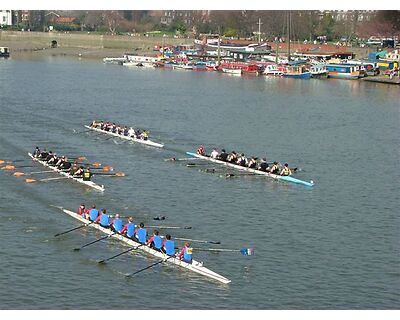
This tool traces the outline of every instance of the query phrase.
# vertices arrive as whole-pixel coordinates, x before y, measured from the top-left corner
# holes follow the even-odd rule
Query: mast
[[[220,64],[220,27],[217,29],[219,29],[218,32],[219,30],[218,37],[218,47],[217,56],[218,68]]]
[[[289,9],[288,14],[288,63],[290,60],[290,45],[291,29],[291,12]]]
[[[260,41],[261,31],[261,24],[264,24],[260,22],[262,21],[261,20],[259,17],[258,22],[258,43],[260,43],[261,39]]]

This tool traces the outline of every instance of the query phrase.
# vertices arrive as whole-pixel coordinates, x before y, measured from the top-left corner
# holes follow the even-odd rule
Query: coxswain
[[[218,159],[219,155],[218,151],[215,149],[214,148],[210,154],[210,158],[217,159]]]
[[[220,154],[219,155],[219,160],[223,161],[227,161],[228,154],[225,149],[222,149]]]
[[[121,234],[125,234],[126,232],[126,236],[129,238],[132,238],[134,235],[135,227],[136,227],[134,223],[133,222],[133,217],[129,217],[128,219],[128,223],[126,223],[121,231]]]
[[[94,222],[95,223],[99,224],[103,227],[108,228],[110,227],[109,215],[106,213],[106,209],[102,209],[100,215],[98,216]]]
[[[266,172],[269,166],[267,162],[266,158],[263,158],[260,163],[258,167],[258,170],[265,172]]]
[[[95,128],[97,127],[97,124],[95,120],[93,120],[90,126],[90,127]]]
[[[147,245],[152,248],[158,251],[160,251],[162,247],[162,239],[159,235],[159,231],[158,230],[154,230],[153,235],[147,242]]]
[[[170,256],[174,256],[175,254],[175,245],[173,240],[171,240],[171,235],[167,234],[162,244],[162,248],[161,250],[165,253]]]
[[[85,204],[82,203],[78,209],[78,214],[84,218],[87,218],[87,216],[89,212],[90,211],[86,209]]]
[[[247,166],[250,168],[255,169],[257,165],[257,158],[253,156],[252,156],[250,160],[248,162]]]
[[[90,181],[92,176],[92,174],[89,167],[87,167],[83,170],[83,174],[82,177],[83,181]]]
[[[243,154],[242,152],[236,163],[237,164],[241,166],[246,166],[247,162],[247,158],[244,156],[244,152]]]
[[[99,216],[99,212],[96,208],[96,206],[94,203],[92,207],[89,211],[89,220],[94,222],[98,217]]]
[[[116,214],[114,219],[112,220],[111,225],[111,229],[116,232],[120,234],[122,233],[123,227],[123,222],[121,218],[120,219],[120,214]]]
[[[144,224],[142,221],[139,225],[139,228],[135,230],[134,234],[138,242],[143,243],[141,244],[146,244],[147,238],[147,232],[145,228],[144,229]]]
[[[145,129],[141,135],[141,139],[146,140],[148,140],[149,136],[148,130],[147,132]]]
[[[196,152],[196,153],[200,155],[205,156],[205,150],[203,145],[200,145]]]
[[[279,174],[279,169],[278,162],[275,161],[271,167],[269,171],[270,173],[275,174]]]
[[[280,173],[281,176],[290,176],[292,173],[287,163],[285,163],[283,168],[282,169]]]
[[[191,242],[186,242],[184,246],[181,250],[177,255],[177,258],[184,261],[188,263],[192,263],[192,254],[193,248],[191,248],[190,243]]]
[[[233,151],[228,155],[227,160],[228,162],[232,163],[236,163],[238,158],[237,155],[238,154],[234,151]]]
[[[41,152],[40,148],[37,146],[35,149],[34,153],[33,151],[33,155],[36,159],[37,158],[40,156]]]

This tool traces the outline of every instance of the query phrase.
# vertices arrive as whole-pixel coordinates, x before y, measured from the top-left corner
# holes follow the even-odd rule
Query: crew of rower
[[[170,234],[166,234],[163,241],[160,235],[158,230],[154,230],[153,235],[147,240],[147,231],[143,222],[141,222],[138,226],[134,224],[133,217],[129,217],[127,223],[124,225],[122,220],[119,214],[116,214],[114,219],[110,222],[110,216],[105,209],[99,210],[97,209],[95,204],[89,209],[85,208],[85,204],[81,204],[78,210],[78,215],[88,220],[105,228],[109,228],[114,232],[137,242],[141,245],[145,245],[156,250],[164,253],[169,256],[177,258],[188,263],[192,262],[192,249],[189,242],[186,242],[183,248],[177,254],[175,251],[175,243],[172,239]]]
[[[85,167],[81,165],[79,165],[77,161],[72,162],[65,156],[57,156],[57,154],[52,152],[45,149],[44,148],[42,152],[39,147],[36,147],[33,156],[37,159],[47,163],[49,166],[54,167],[68,174],[73,177],[81,178],[85,181],[91,181],[92,174],[89,167]]]
[[[148,140],[149,136],[149,132],[145,130],[135,129],[131,127],[129,128],[126,126],[122,126],[115,123],[109,122],[99,121],[101,122],[96,122],[96,120],[93,120],[90,126],[91,128],[95,128],[108,132],[110,132],[124,136],[131,137],[137,139]]]
[[[248,158],[242,153],[239,155],[234,151],[227,153],[225,149],[222,149],[220,153],[214,148],[210,154],[210,158],[227,162],[244,167],[246,167],[270,173],[277,175],[286,176],[292,175],[292,171],[286,162],[283,167],[276,161],[269,165],[265,157],[260,160],[254,156]],[[207,156],[203,144],[197,149],[196,153],[203,156]]]

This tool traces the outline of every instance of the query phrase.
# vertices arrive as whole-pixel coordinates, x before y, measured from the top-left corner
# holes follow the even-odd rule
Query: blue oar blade
[[[242,255],[247,256],[255,255],[254,254],[254,249],[252,248],[242,248],[240,251]]]

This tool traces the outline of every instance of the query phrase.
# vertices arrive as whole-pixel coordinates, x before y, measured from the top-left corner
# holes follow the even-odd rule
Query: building
[[[0,25],[3,26],[11,26],[12,24],[12,11],[10,10],[0,10]]]

